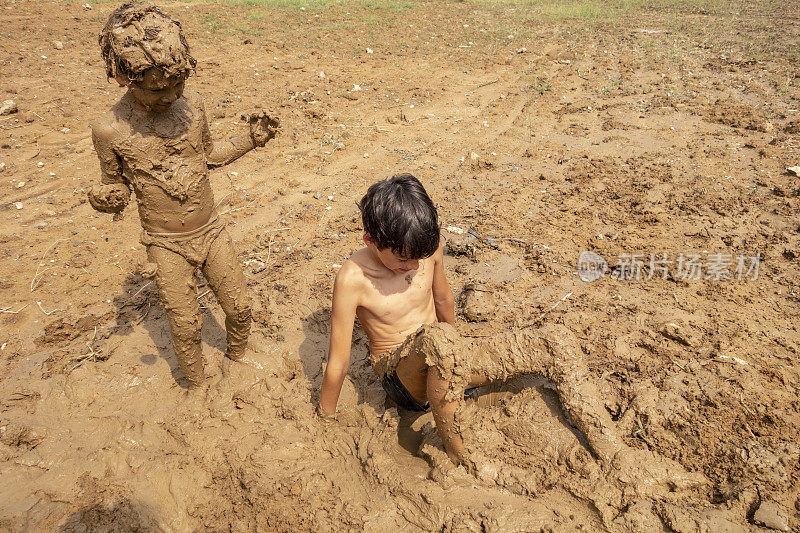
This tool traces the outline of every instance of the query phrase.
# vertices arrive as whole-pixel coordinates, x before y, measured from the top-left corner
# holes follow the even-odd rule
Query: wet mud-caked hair
[[[182,32],[180,23],[162,11],[152,2],[139,0],[125,3],[112,12],[99,37],[101,54],[106,64],[107,77],[111,78],[122,75],[133,81],[141,80],[146,70],[153,67],[161,69],[166,77],[187,76],[195,69],[196,61],[190,54],[190,49]]]
[[[395,253],[407,259],[419,259],[431,256],[439,248],[440,232],[436,208],[419,180],[409,173],[403,173],[373,184],[362,199],[359,205],[365,232],[369,234],[373,243],[380,249],[390,249]]]

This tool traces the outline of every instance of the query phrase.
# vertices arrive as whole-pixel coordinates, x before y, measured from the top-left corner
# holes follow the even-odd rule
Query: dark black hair
[[[401,173],[373,184],[362,199],[359,205],[365,230],[379,249],[388,248],[405,259],[419,259],[431,256],[439,248],[440,232],[436,208],[419,180],[411,174]]]

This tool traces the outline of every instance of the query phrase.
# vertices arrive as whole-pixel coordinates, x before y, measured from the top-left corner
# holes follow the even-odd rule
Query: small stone
[[[6,163],[4,162],[0,162],[0,172],[3,172],[7,167]]]
[[[13,204],[17,210],[19,210],[23,209],[23,204],[20,202],[16,202]]]
[[[321,70],[318,74],[318,77],[322,79],[324,79],[326,76],[324,72],[322,71]]]
[[[800,166],[791,166],[793,167],[789,167],[786,169],[788,173],[792,174],[797,177],[800,177]]]
[[[373,50],[370,48],[366,48],[366,52],[369,54],[373,54]]]
[[[44,228],[48,226],[48,224],[46,221],[42,221],[37,223],[32,227],[36,228],[40,228],[38,229]]]
[[[354,83],[352,91],[357,92],[355,91],[360,91],[362,90],[360,86],[361,85],[355,84]]]
[[[323,194],[319,191],[317,191],[313,194],[313,198],[316,199],[320,199],[322,195]]]
[[[754,514],[753,519],[755,523],[774,530],[781,531],[790,531],[788,517],[786,511],[776,503],[768,501],[762,501],[758,509]]]
[[[58,50],[63,50],[64,48],[64,43],[58,40],[54,40],[53,42],[52,40],[53,47]]]
[[[523,48],[519,48],[516,52],[518,54],[522,54],[528,51],[526,47],[521,47]]]
[[[42,161],[38,161],[40,162],[37,162],[37,166],[40,167],[40,168],[44,166],[44,163]]]
[[[251,268],[251,271],[255,274],[262,272],[266,269],[266,265],[262,261],[255,259],[250,259],[245,261],[245,265]]]
[[[18,112],[18,107],[17,103],[13,100],[5,100],[0,107],[0,116],[9,115]]]
[[[23,188],[26,183],[25,181],[21,181],[16,184],[17,189],[18,188]]]
[[[70,128],[65,128],[67,127],[60,129],[61,133],[67,134],[71,132]]]
[[[692,332],[686,330],[676,323],[672,322],[667,322],[658,330],[662,335],[667,338],[678,342],[688,347],[696,347],[700,345],[700,339]]]

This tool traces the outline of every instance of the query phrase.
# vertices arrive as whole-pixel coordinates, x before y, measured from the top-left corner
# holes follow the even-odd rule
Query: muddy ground
[[[145,260],[135,208],[129,207],[121,221],[92,211],[85,190],[100,177],[88,126],[123,93],[105,78],[95,37],[115,3],[0,2],[0,100],[15,99],[20,111],[0,118],[0,529],[13,531],[254,530],[631,531],[752,531],[800,528],[798,311],[800,186],[786,168],[800,164],[800,90],[798,2],[663,2],[660,8],[602,9],[593,20],[531,5],[458,2],[309,4],[272,8],[175,2],[164,7],[182,21],[199,63],[188,88],[203,95],[216,138],[243,131],[238,112],[257,105],[280,116],[284,130],[267,146],[211,174],[218,201],[224,199],[255,303],[257,353],[246,366],[224,360],[224,318],[208,290],[201,286],[209,393],[199,409],[183,403],[185,384],[172,352],[168,326],[153,283],[137,272]],[[466,406],[479,421],[466,436],[467,444],[524,473],[522,482],[497,484],[431,468],[431,415],[416,418],[392,408],[366,361],[366,336],[358,329],[338,422],[325,425],[312,414],[327,349],[330,290],[337,267],[362,243],[356,203],[370,183],[402,170],[422,178],[439,209],[448,242],[447,276],[463,304],[457,321],[461,334],[479,337],[542,323],[563,324],[578,336],[603,400],[629,445],[675,461],[709,479],[699,490],[649,492],[600,470],[564,414],[552,384],[535,377],[480,391]],[[579,279],[578,255],[591,249],[609,261],[606,275],[590,284]],[[649,278],[651,253],[675,262]],[[643,254],[641,275],[625,266],[624,254]],[[686,276],[691,254],[704,271]]]

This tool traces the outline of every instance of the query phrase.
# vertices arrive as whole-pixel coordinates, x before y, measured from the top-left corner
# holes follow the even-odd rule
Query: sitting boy
[[[140,241],[146,246],[149,262],[155,264],[157,285],[171,328],[173,345],[177,360],[191,387],[198,387],[204,380],[201,334],[202,318],[196,296],[195,269],[202,271],[226,315],[227,356],[236,361],[243,356],[250,330],[251,314],[243,273],[230,236],[217,212],[209,180],[208,167],[227,164],[273,137],[278,123],[260,112],[250,117],[250,134],[235,137],[224,143],[214,143],[211,138],[203,104],[199,97],[183,90],[185,81],[196,65],[178,23],[149,2],[129,2],[114,10],[100,35],[99,42],[109,77],[128,89],[119,101],[92,126],[94,147],[100,160],[101,180],[88,193],[90,203],[96,210],[119,214],[129,202],[131,189],[135,192],[143,231]]]
[[[604,466],[618,468],[649,483],[691,486],[703,478],[685,472],[678,464],[651,456],[647,466],[638,464],[642,450],[628,448],[622,441],[592,382],[576,337],[564,326],[550,325],[537,330],[521,329],[472,343],[459,337],[454,327],[454,298],[445,276],[437,212],[421,183],[409,174],[400,174],[372,185],[360,203],[366,247],[356,251],[340,269],[334,282],[329,353],[320,395],[319,411],[324,418],[333,415],[349,364],[354,317],[358,317],[369,338],[370,361],[388,395],[398,406],[414,411],[433,410],[435,425],[450,459],[482,477],[491,476],[493,469],[465,449],[455,417],[466,388],[509,379],[516,375],[538,373],[553,380],[573,424],[585,435],[591,448]]]

